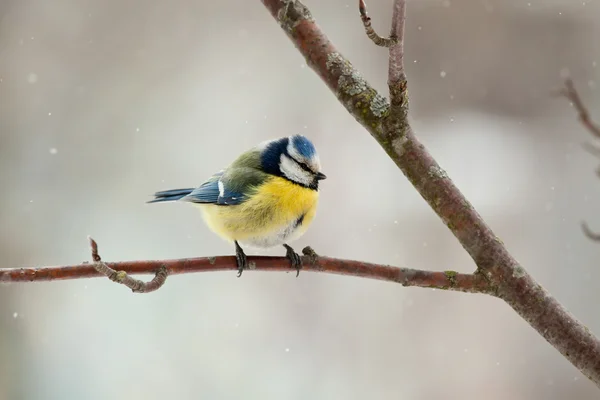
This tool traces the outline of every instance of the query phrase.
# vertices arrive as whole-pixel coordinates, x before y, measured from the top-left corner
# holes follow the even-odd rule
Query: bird
[[[319,198],[319,182],[327,177],[321,170],[320,160],[314,145],[307,137],[297,134],[263,142],[238,156],[228,167],[214,174],[199,186],[195,188],[173,189],[156,192],[153,199],[146,203],[170,202],[177,201],[190,203],[200,208],[205,222],[211,230],[224,239],[234,244],[239,278],[248,266],[247,257],[242,247],[269,248],[281,245],[286,249],[286,257],[299,275],[302,264],[301,258],[288,243],[298,238],[304,234],[315,217]]]

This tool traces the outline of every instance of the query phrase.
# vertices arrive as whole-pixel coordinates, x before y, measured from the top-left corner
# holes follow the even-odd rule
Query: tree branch
[[[408,98],[402,62],[403,56],[403,36],[398,34],[399,44],[390,48],[390,54],[394,59],[390,61],[390,76],[388,80],[393,107],[377,92],[333,45],[315,22],[307,7],[298,0],[261,0],[266,7],[304,57],[309,65],[321,78],[351,115],[366,128],[452,232],[476,263],[478,272],[489,280],[491,288],[541,335],[575,366],[600,387],[600,341],[579,321],[575,318],[542,287],[527,272],[512,256],[501,241],[493,232],[416,137],[408,121]],[[393,28],[396,32],[402,32],[404,18],[405,0],[395,0]]]
[[[238,270],[235,256],[223,256],[182,259],[117,262],[101,262],[99,256],[94,258],[95,262],[69,266],[0,269],[0,283],[31,282],[53,281],[108,276],[111,280],[126,285],[135,292],[145,293],[158,289],[169,275],[203,272],[233,270]],[[473,293],[494,294],[487,281],[481,274],[463,274],[452,271],[437,272],[404,268],[318,256],[309,246],[302,250],[303,271],[319,272],[380,280],[398,283],[407,287],[411,286]],[[284,257],[248,256],[250,270],[290,272],[289,260]],[[154,280],[147,283],[130,278],[128,274],[155,274]],[[90,238],[92,253],[97,255],[97,244]],[[119,275],[118,279],[112,279],[110,274]],[[133,283],[126,284],[128,280]],[[110,270],[105,270],[103,266]]]

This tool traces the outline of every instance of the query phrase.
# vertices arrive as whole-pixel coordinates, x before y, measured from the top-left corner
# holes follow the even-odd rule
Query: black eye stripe
[[[304,170],[312,174],[314,174],[314,171],[305,164],[305,163],[295,160],[298,165]]]
[[[306,163],[303,162],[298,160],[294,157],[288,153],[286,155],[294,162],[301,167],[304,171],[309,172],[309,173],[314,175],[315,173],[315,171],[309,167]]]

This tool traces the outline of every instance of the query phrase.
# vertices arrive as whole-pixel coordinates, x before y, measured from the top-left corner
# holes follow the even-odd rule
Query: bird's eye
[[[304,170],[312,174],[314,174],[314,171],[306,164],[302,162],[297,162],[300,167]]]

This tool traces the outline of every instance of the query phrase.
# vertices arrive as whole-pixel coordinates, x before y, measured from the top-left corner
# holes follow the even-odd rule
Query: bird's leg
[[[248,267],[247,257],[237,241],[234,241],[236,250],[236,258],[238,269],[238,273],[237,277],[239,278],[242,274],[243,270]]]
[[[300,256],[293,250],[293,248],[286,244],[282,244],[286,249],[286,256],[290,261],[292,268],[296,269],[297,273],[296,277],[300,276],[299,275],[300,270],[302,267],[302,260]]]

